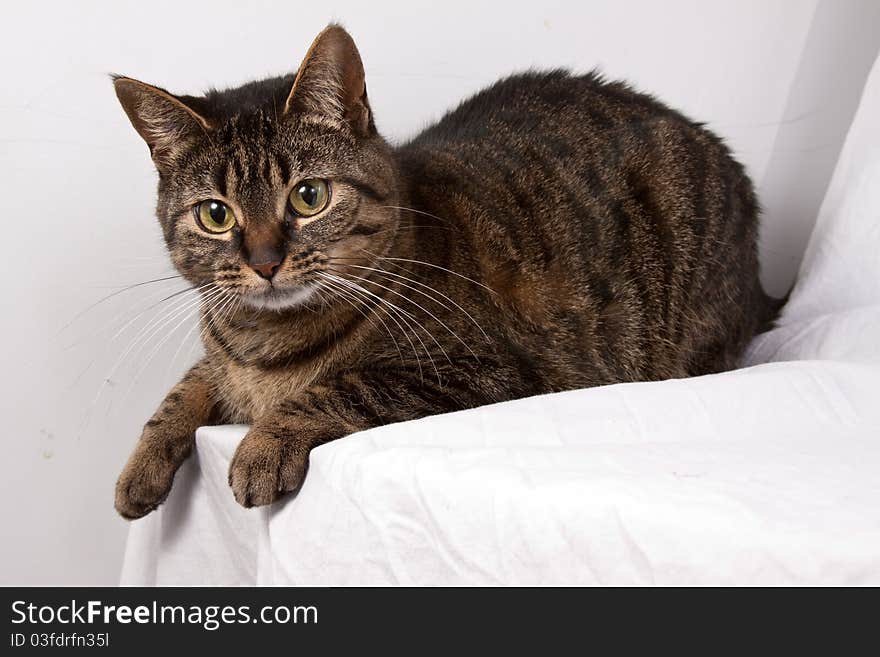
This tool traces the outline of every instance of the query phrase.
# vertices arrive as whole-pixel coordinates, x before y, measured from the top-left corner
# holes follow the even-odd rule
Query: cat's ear
[[[148,145],[152,156],[157,166],[170,162],[181,149],[185,145],[207,133],[211,127],[207,120],[167,91],[130,78],[114,75],[113,80],[117,97],[135,129]]]
[[[364,69],[359,53],[351,36],[339,25],[331,24],[321,32],[313,42],[300,67],[285,105],[285,113],[303,113],[324,115],[339,120],[346,121],[359,136],[370,136],[376,132],[367,98]]]

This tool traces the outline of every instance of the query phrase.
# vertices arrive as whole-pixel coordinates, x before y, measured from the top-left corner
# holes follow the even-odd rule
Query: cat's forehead
[[[269,148],[276,147],[281,143],[289,147],[294,146],[300,138],[287,122],[275,116],[273,112],[261,108],[253,111],[243,112],[224,119],[215,124],[210,136],[210,142],[222,150],[239,149],[245,154],[257,154]]]
[[[251,167],[265,165],[274,158],[283,160],[292,171],[306,167],[313,167],[319,162],[337,159],[340,154],[350,152],[350,143],[345,134],[331,126],[313,122],[306,117],[289,117],[277,116],[269,110],[261,109],[253,112],[240,114],[230,118],[217,127],[210,140],[215,148],[223,157],[232,157]]]
[[[277,117],[262,110],[234,115],[214,128],[180,163],[180,168],[173,172],[164,189],[180,203],[185,204],[201,198],[218,198],[234,203],[246,217],[274,216],[278,211],[279,200],[284,198],[289,188],[302,179],[313,177],[329,178],[345,172],[358,161],[357,153],[347,138],[324,126],[290,117]]]

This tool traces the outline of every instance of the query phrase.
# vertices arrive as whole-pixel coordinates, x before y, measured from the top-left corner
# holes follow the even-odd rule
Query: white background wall
[[[133,314],[182,286],[174,281],[137,287],[81,314],[92,302],[124,285],[171,273],[153,214],[155,176],[146,151],[117,104],[106,73],[120,72],[185,93],[295,69],[314,35],[331,19],[342,20],[357,39],[366,66],[371,99],[381,132],[394,140],[410,135],[468,94],[517,68],[566,66],[583,71],[598,65],[612,77],[624,77],[709,125],[726,137],[757,183],[766,207],[764,258],[769,289],[778,293],[790,284],[866,74],[880,43],[880,3],[864,0],[726,0],[550,2],[297,2],[107,2],[6,2],[0,24],[0,184],[2,188],[2,324],[0,328],[0,434],[2,438],[0,584],[113,584],[118,575],[126,526],[112,510],[113,482],[142,425],[193,354],[187,318],[155,354],[163,329],[113,367],[157,310],[149,310],[123,327]]]

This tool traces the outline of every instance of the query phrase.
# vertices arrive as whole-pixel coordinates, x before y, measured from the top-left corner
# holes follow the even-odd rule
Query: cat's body
[[[247,422],[253,426],[233,461],[229,479],[237,499],[246,505],[267,503],[301,483],[311,447],[368,427],[540,393],[619,382],[689,376],[730,369],[753,334],[774,315],[776,304],[760,290],[756,247],[758,210],[749,179],[717,137],[652,99],[592,75],[577,77],[560,72],[514,76],[476,95],[407,144],[392,150],[374,131],[356,51],[341,28],[331,27],[317,40],[299,73],[200,98],[178,97],[203,125],[200,132],[182,116],[174,126],[175,143],[163,142],[143,113],[169,116],[162,92],[122,78],[121,100],[150,145],[160,171],[160,216],[175,263],[194,284],[226,287],[213,297],[231,299],[223,305],[207,303],[203,315],[206,353],[151,420],[117,488],[117,507],[127,518],[143,515],[164,499],[177,466],[191,450],[194,428],[208,422]],[[337,196],[312,221],[274,206],[277,189],[316,176],[329,181]],[[177,207],[221,196],[240,216],[235,227],[203,239]],[[266,267],[262,254],[280,242],[285,250],[272,263],[273,286],[258,288],[253,271]],[[318,83],[328,68],[337,86]]]

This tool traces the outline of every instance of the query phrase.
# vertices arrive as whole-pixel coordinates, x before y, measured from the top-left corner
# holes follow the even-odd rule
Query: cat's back
[[[515,147],[542,139],[570,140],[581,145],[597,145],[601,141],[630,138],[640,132],[644,135],[662,123],[668,123],[685,130],[700,130],[700,126],[646,94],[637,92],[623,82],[608,82],[596,72],[576,76],[563,69],[543,72],[527,72],[505,78],[469,98],[403,146],[401,150],[413,154],[430,150],[461,147],[467,145],[490,147],[497,142],[503,141]]]
[[[478,266],[471,272],[498,291],[513,319],[544,327],[541,344],[561,339],[553,331],[575,316],[586,323],[570,348],[599,345],[597,353],[578,355],[578,362],[604,361],[609,367],[603,381],[654,379],[728,369],[754,331],[766,301],[757,279],[757,204],[750,181],[721,140],[697,122],[621,82],[607,82],[594,73],[576,77],[562,70],[511,76],[476,94],[397,150],[411,205],[440,218],[456,232],[455,248],[449,251],[457,267]],[[547,319],[560,306],[570,309],[554,323]]]
[[[626,198],[642,195],[646,189],[672,203],[673,196],[694,196],[696,216],[707,217],[701,198],[740,186],[743,196],[751,196],[751,184],[723,141],[703,126],[646,94],[638,92],[624,82],[605,80],[598,72],[576,76],[564,70],[529,72],[507,77],[471,97],[396,150],[401,169],[417,195],[433,196],[438,186],[455,187],[460,194],[496,210],[518,207],[517,217],[529,223],[539,207],[542,215],[553,207],[569,217],[572,203],[580,208],[578,215],[607,216]],[[536,205],[537,196],[553,200],[553,204]]]

